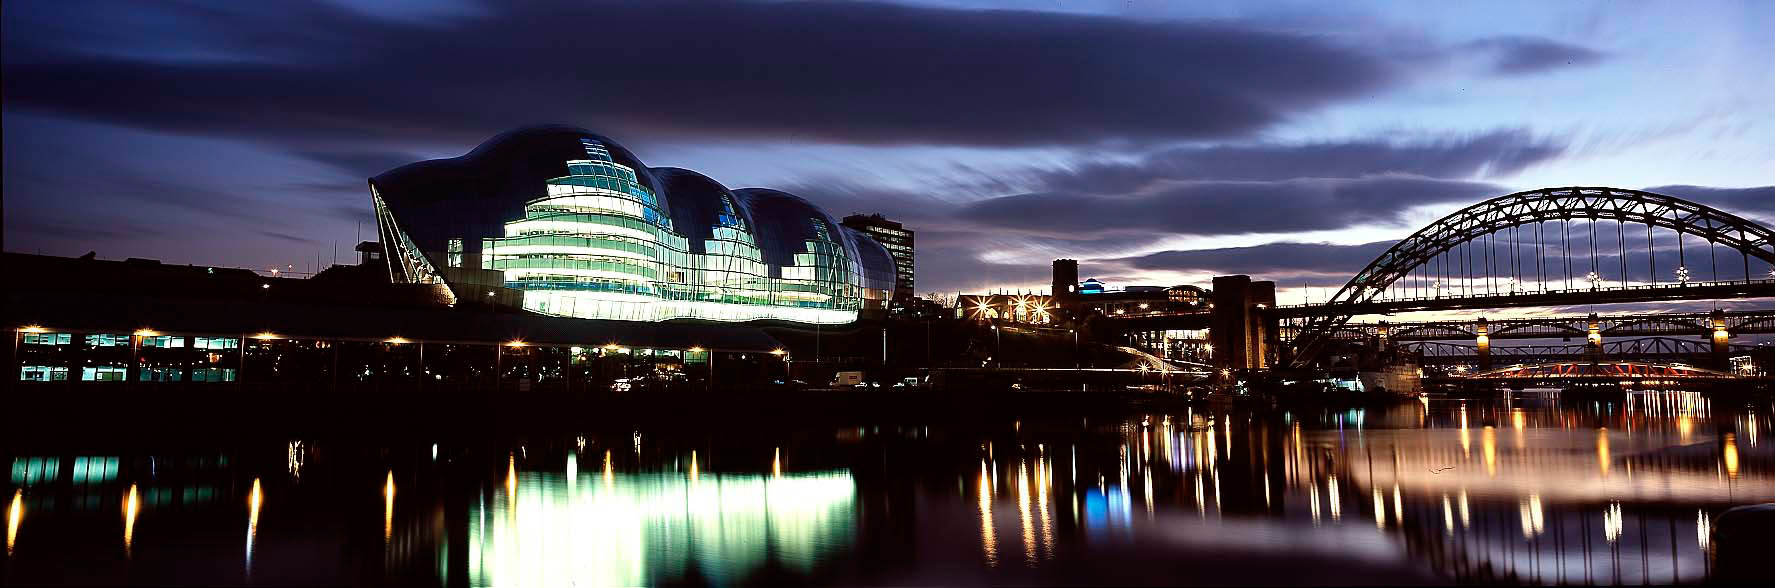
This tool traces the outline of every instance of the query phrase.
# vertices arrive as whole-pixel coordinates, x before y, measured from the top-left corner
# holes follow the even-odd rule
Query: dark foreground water
[[[1705,579],[1709,516],[1735,505],[1775,500],[1775,463],[1769,402],[1727,405],[1690,393],[1648,393],[1621,403],[1566,402],[1532,393],[1511,398],[1414,402],[1384,409],[1254,413],[1200,408],[1116,417],[1018,418],[1014,409],[971,426],[895,422],[834,424],[799,420],[614,428],[518,436],[467,431],[421,435],[364,431],[299,438],[238,436],[170,445],[149,434],[88,440],[76,433],[7,441],[5,584],[378,584],[553,586],[864,584],[1346,584],[1511,581],[1584,584],[1693,582]]]

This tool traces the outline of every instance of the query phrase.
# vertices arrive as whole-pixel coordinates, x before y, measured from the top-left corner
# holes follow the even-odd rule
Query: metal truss
[[[1711,342],[1667,337],[1647,337],[1603,342],[1600,356],[1607,361],[1631,359],[1680,359],[1701,357],[1712,353]],[[1569,344],[1548,344],[1505,346],[1490,346],[1490,355],[1493,363],[1539,363],[1554,362],[1586,357],[1588,352],[1586,343],[1578,342]],[[1424,364],[1441,365],[1476,363],[1479,358],[1477,345],[1431,341],[1417,341],[1400,344],[1402,349],[1421,353]],[[1756,347],[1749,345],[1732,345],[1728,347],[1728,354],[1748,353]]]
[[[1611,220],[1667,229],[1732,248],[1743,254],[1746,277],[1750,275],[1749,259],[1754,258],[1775,267],[1775,231],[1718,209],[1674,197],[1642,191],[1602,187],[1568,187],[1527,191],[1493,198],[1448,215],[1395,244],[1358,273],[1322,306],[1324,311],[1308,317],[1290,346],[1292,367],[1304,367],[1330,338],[1365,306],[1372,307],[1388,288],[1440,255],[1476,241],[1508,229],[1554,221],[1585,220]],[[1569,246],[1560,249],[1569,260]],[[1592,270],[1591,288],[1598,287]]]
[[[1596,318],[1602,337],[1697,336],[1711,335],[1713,329],[1711,313],[1603,315]],[[1488,336],[1492,339],[1534,339],[1581,338],[1586,336],[1590,319],[1587,315],[1522,319],[1497,319],[1488,321]],[[1471,340],[1477,336],[1477,322],[1472,320],[1453,321],[1401,322],[1387,324],[1388,338],[1394,341],[1426,341]],[[1775,310],[1723,312],[1726,330],[1730,335],[1775,333]],[[1333,339],[1343,341],[1364,341],[1378,337],[1381,325],[1375,323],[1346,324],[1330,334]],[[1287,337],[1292,334],[1285,329],[1282,336]]]
[[[1612,380],[1627,379],[1733,379],[1733,374],[1682,364],[1659,364],[1624,361],[1599,362],[1573,362],[1510,366],[1471,374],[1466,379],[1493,380],[1571,380],[1594,379]]]

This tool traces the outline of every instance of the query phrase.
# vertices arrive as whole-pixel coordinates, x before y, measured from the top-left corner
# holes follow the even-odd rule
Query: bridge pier
[[[1491,369],[1492,365],[1490,351],[1490,341],[1487,318],[1479,317],[1476,324],[1476,344],[1479,366],[1479,370],[1483,371]]]
[[[1213,364],[1220,369],[1247,370],[1268,368],[1272,365],[1275,353],[1279,348],[1279,323],[1275,313],[1270,310],[1275,306],[1275,284],[1268,281],[1253,282],[1248,275],[1216,276],[1213,280],[1213,308],[1209,338],[1214,346]]]
[[[1710,367],[1717,370],[1730,371],[1729,344],[1730,334],[1727,329],[1724,311],[1720,309],[1714,309],[1710,315],[1709,322],[1711,329],[1711,351],[1710,355],[1711,363]]]

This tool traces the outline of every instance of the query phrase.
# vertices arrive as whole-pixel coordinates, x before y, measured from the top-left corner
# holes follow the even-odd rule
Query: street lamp
[[[1002,340],[999,327],[996,325],[991,326],[995,336],[995,347],[994,358],[996,362],[996,368],[1002,368]]]
[[[1681,284],[1685,284],[1690,281],[1691,275],[1690,270],[1685,266],[1679,266],[1675,272],[1677,279]]]
[[[1073,336],[1074,342],[1075,371],[1082,369],[1082,359],[1079,355],[1079,335],[1077,329],[1069,329]]]

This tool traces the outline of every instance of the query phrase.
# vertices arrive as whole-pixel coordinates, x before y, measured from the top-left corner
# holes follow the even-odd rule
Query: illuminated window
[[[448,240],[446,255],[446,266],[458,268],[462,266],[464,254],[464,243],[462,238],[453,238]]]
[[[42,382],[53,381],[66,381],[68,377],[68,368],[56,366],[27,365],[21,367],[21,381],[38,381]]]
[[[102,365],[98,366],[87,366],[83,368],[81,381],[122,381],[126,379],[127,375],[127,367],[120,365]]]
[[[72,339],[71,334],[67,333],[27,333],[22,336],[22,340],[23,344],[41,345],[66,345],[71,343]]]

